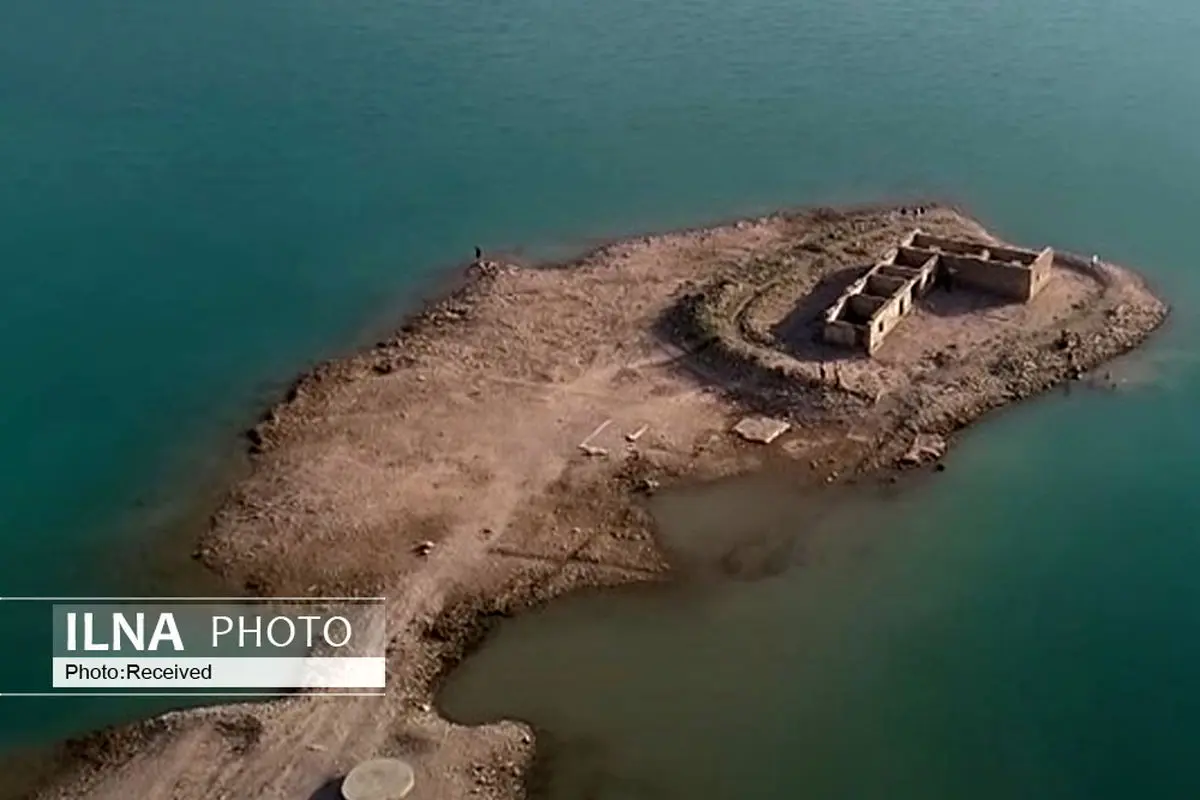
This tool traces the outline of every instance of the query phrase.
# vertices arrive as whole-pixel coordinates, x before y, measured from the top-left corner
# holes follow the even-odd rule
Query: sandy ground
[[[64,746],[64,768],[37,797],[335,800],[339,778],[359,759],[402,754],[417,768],[416,798],[517,797],[535,750],[533,732],[515,721],[470,729],[449,724],[432,707],[437,682],[493,620],[576,587],[661,579],[668,569],[633,495],[676,481],[708,478],[770,466],[831,483],[890,467],[919,434],[948,436],[989,409],[1048,388],[1135,346],[1166,317],[1166,309],[1133,274],[1106,264],[1096,273],[1075,262],[1057,263],[1048,289],[1028,305],[1003,305],[964,293],[934,294],[897,328],[873,361],[814,342],[813,322],[828,298],[911,228],[988,239],[978,224],[945,208],[794,212],[719,227],[620,241],[561,268],[524,269],[489,262],[474,267],[469,283],[369,351],[323,366],[304,378],[252,433],[255,469],[220,508],[197,556],[235,584],[260,594],[386,594],[390,599],[389,694],[384,698],[314,697],[175,714]],[[729,429],[749,410],[791,420],[792,430],[769,447],[741,442]]]

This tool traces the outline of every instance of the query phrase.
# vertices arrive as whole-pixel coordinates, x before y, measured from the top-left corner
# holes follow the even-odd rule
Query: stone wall
[[[847,347],[856,347],[862,344],[860,333],[860,326],[856,326],[850,323],[837,320],[825,322],[823,334],[825,341]]]
[[[939,250],[945,253],[965,255],[983,256],[985,248],[983,244],[941,238],[918,232],[911,239],[911,247],[929,250]]]
[[[993,245],[987,247],[990,258],[1003,261],[1007,261],[1027,266],[1033,264],[1040,255],[1032,251],[1022,250]]]
[[[871,275],[866,286],[866,290],[869,294],[885,297],[890,296],[901,288],[911,276],[891,275],[882,270]]]
[[[887,297],[877,297],[873,295],[859,294],[854,294],[849,299],[849,307],[853,314],[865,321],[868,321],[875,316],[887,301]]]
[[[912,307],[911,286],[907,286],[904,290],[896,294],[880,306],[875,315],[869,320],[865,344],[868,354],[873,353],[880,346],[887,335],[901,320]]]
[[[940,257],[942,267],[955,282],[1001,296],[1024,302],[1033,298],[1049,280],[1053,261],[1053,251],[1048,248],[1039,253],[1001,248],[991,248],[988,253],[998,253],[1020,263],[946,254]]]
[[[935,258],[936,254],[926,250],[912,248],[906,246],[898,249],[893,262],[898,265],[915,268],[920,268],[931,258]]]
[[[1030,297],[1035,296],[1048,282],[1051,276],[1055,254],[1052,249],[1047,248],[1038,254],[1030,268],[1032,275],[1030,291]]]
[[[942,268],[955,286],[968,286],[990,293],[1017,300],[1025,300],[1032,296],[1030,292],[1032,271],[1027,267],[963,256],[946,254],[940,258]]]

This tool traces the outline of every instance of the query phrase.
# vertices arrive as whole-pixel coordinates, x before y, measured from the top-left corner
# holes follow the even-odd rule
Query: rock
[[[1081,343],[1079,335],[1066,329],[1062,329],[1054,344],[1055,348],[1061,351],[1073,350],[1079,347]]]
[[[934,472],[944,472],[946,469],[945,463],[939,462],[934,466]]]
[[[426,539],[425,541],[420,542],[414,546],[413,551],[416,555],[423,557],[428,555],[435,548],[435,543]]]
[[[647,494],[652,494],[660,488],[660,482],[653,478],[643,478],[638,484],[638,490]]]

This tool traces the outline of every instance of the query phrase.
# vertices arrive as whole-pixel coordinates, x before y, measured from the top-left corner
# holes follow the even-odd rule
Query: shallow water
[[[452,675],[439,704],[450,717],[471,723],[505,717],[529,720],[543,732],[546,759],[538,777],[538,798],[937,797],[1194,797],[1200,786],[1191,755],[1200,722],[1200,681],[1195,676],[1200,601],[1193,576],[1200,540],[1173,520],[1195,505],[1181,485],[1168,509],[1157,507],[1163,488],[1147,491],[1136,480],[1140,465],[1128,457],[1158,443],[1150,430],[1116,429],[1099,438],[1088,432],[1128,417],[1130,405],[1151,398],[1074,392],[995,419],[949,458],[949,471],[910,489],[864,486],[838,496],[810,496],[784,484],[751,479],[665,496],[654,509],[684,577],[675,587],[585,594],[503,624],[483,650]]]
[[[1185,775],[1169,757],[1200,734],[1200,716],[1190,712],[1187,635],[1196,603],[1185,575],[1192,541],[1197,339],[1193,212],[1200,197],[1196,52],[1200,7],[1177,0],[1147,0],[1144,4],[863,0],[818,6],[773,0],[679,4],[349,0],[342,2],[103,0],[66,7],[41,0],[0,1],[0,501],[0,595],[127,592],[183,519],[202,518],[237,446],[234,434],[303,365],[352,345],[412,302],[417,286],[470,254],[472,246],[560,254],[600,238],[800,204],[930,192],[966,202],[1006,237],[1080,250],[1145,267],[1178,308],[1172,330],[1150,351],[1151,382],[1115,397],[1073,398],[1009,416],[973,437],[909,525],[917,529],[897,558],[934,587],[957,581],[1023,588],[1008,604],[981,589],[979,622],[1009,637],[1001,666],[1042,676],[1033,693],[995,708],[997,729],[1044,731],[1022,760],[1004,756],[1013,773],[1058,761],[1062,793],[1087,793],[1081,774]],[[903,760],[924,741],[897,724],[930,686],[799,681],[768,671],[727,687],[719,708],[741,724],[732,749],[765,754],[754,770],[774,776],[795,752],[819,751],[830,770],[866,757]],[[0,699],[0,742],[38,742],[132,712],[128,705],[18,704]],[[979,769],[980,792],[1004,783],[960,753],[981,723],[932,713],[930,761],[906,786],[932,797],[959,770]],[[1104,613],[1140,623],[1135,640],[1096,632],[1078,644],[1089,661],[1051,659],[1029,627],[1030,597],[1049,597],[1044,626]],[[43,675],[44,628],[34,619],[7,628],[0,691]],[[1107,716],[1061,713],[1048,722],[1029,709],[1080,692],[1077,670],[1106,693]],[[821,737],[804,720],[827,697],[845,696],[845,725],[877,734]],[[941,544],[972,530],[978,573],[939,575]],[[672,648],[656,611],[592,612]],[[583,708],[564,730],[608,748],[620,719],[593,722]],[[964,621],[923,634],[937,651],[975,652]],[[671,716],[648,687],[637,711],[665,729]],[[1133,644],[1146,686],[1123,679]],[[771,703],[728,696],[736,685],[770,694]],[[838,629],[853,609],[831,602],[827,626]],[[779,621],[802,604],[778,588]],[[890,617],[892,639],[908,641],[907,617]],[[928,597],[971,609],[959,592]],[[670,727],[682,753],[692,730]],[[1055,547],[1056,557],[1009,543]]]

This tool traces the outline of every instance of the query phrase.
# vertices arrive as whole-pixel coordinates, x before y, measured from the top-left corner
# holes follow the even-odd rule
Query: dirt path
[[[1137,345],[1167,313],[1136,277],[1112,267],[1094,276],[1063,262],[1044,295],[1029,305],[950,310],[937,295],[895,330],[875,360],[832,351],[811,341],[813,288],[875,257],[918,223],[899,209],[789,214],[612,244],[563,269],[522,269],[483,264],[469,284],[372,350],[316,369],[255,429],[255,471],[231,492],[200,547],[205,562],[236,584],[266,595],[387,595],[390,606],[389,692],[385,698],[316,697],[169,715],[146,725],[107,733],[71,746],[60,778],[41,797],[334,800],[337,779],[358,760],[381,755],[405,755],[417,769],[417,798],[514,797],[534,751],[532,733],[514,722],[466,729],[446,722],[431,707],[437,681],[493,619],[577,587],[661,578],[668,568],[632,495],[677,480],[710,478],[771,465],[826,482],[890,465],[918,431],[947,435],[994,407],[1031,394]],[[793,431],[770,449],[744,444],[728,431],[749,410],[790,418]],[[983,237],[979,225],[945,208],[922,213],[919,225],[941,234]],[[426,557],[414,546],[434,542]]]

